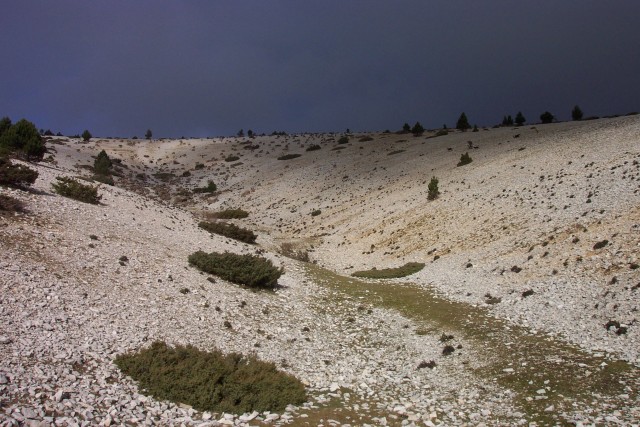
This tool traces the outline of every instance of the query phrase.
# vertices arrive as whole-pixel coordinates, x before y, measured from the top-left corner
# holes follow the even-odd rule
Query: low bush
[[[112,176],[108,175],[94,175],[93,178],[94,181],[97,181],[114,187],[115,183]]]
[[[194,193],[214,193],[217,189],[217,188],[216,184],[212,181],[208,181],[208,182],[207,186],[203,187],[195,188],[193,190]]]
[[[188,259],[189,263],[204,272],[218,276],[223,279],[238,284],[260,288],[273,288],[277,286],[277,281],[283,272],[283,269],[275,267],[270,260],[254,255],[239,255],[227,252],[223,253],[206,253],[201,250],[190,255]]]
[[[321,210],[320,209],[316,209],[311,212],[311,216],[319,216],[321,214]]]
[[[243,242],[253,244],[258,236],[250,230],[239,227],[233,224],[221,222],[209,222],[203,221],[199,223],[199,227],[204,229],[212,233],[224,236]]]
[[[388,153],[386,154],[388,155],[392,155],[399,154],[406,151],[407,150],[401,149],[397,150],[395,150]]]
[[[229,155],[231,156],[227,156],[224,160],[227,162],[233,162],[239,160],[239,157],[234,155]]]
[[[301,157],[301,154],[288,154],[281,156],[276,159],[280,160],[288,160],[296,158]]]
[[[28,186],[34,183],[38,176],[38,172],[25,166],[18,164],[13,164],[8,158],[0,157],[0,185],[17,186]]]
[[[313,151],[320,150],[321,148],[321,146],[317,144],[313,144],[306,148],[306,151]]]
[[[370,136],[368,135],[365,135],[358,139],[359,142],[366,142],[375,140]]]
[[[304,262],[309,262],[310,260],[309,255],[307,250],[301,249],[296,249],[292,243],[287,242],[281,244],[281,248],[280,253],[285,256],[289,258]]]
[[[82,184],[72,178],[64,177],[57,177],[57,182],[51,184],[55,192],[65,197],[71,198],[85,203],[98,204],[101,198],[98,194],[98,187]]]
[[[438,183],[439,183],[438,179],[434,176],[435,177],[432,177],[428,185],[428,200],[433,200],[437,198],[440,193],[439,194]]]
[[[461,155],[460,160],[457,165],[458,167],[463,166],[472,162],[472,160],[467,151],[467,153]]]
[[[357,271],[351,274],[352,276],[357,277],[375,279],[388,279],[405,277],[416,273],[424,268],[425,264],[423,263],[410,262],[400,267],[383,269],[379,270],[374,268],[374,269],[362,271]]]
[[[13,197],[4,194],[0,194],[0,213],[7,212],[24,212],[24,207],[23,203],[19,200]]]
[[[339,138],[337,142],[339,144],[345,144],[349,143],[349,137],[347,136],[343,136]]]
[[[177,403],[187,404],[200,411],[209,411],[241,414],[256,411],[282,412],[288,404],[301,405],[306,399],[304,385],[293,376],[278,370],[274,364],[261,361],[253,356],[246,357],[237,353],[225,355],[217,350],[206,352],[191,346],[179,346],[171,347],[165,343],[156,341],[149,348],[136,352],[117,356],[114,361],[121,371],[139,383],[140,389],[158,399],[164,399]]]
[[[241,219],[246,218],[250,215],[248,212],[238,208],[233,209],[228,209],[216,212],[208,213],[207,217],[219,219]]]
[[[436,136],[444,136],[449,134],[447,133],[449,133],[447,129],[442,129],[438,131],[435,135]]]

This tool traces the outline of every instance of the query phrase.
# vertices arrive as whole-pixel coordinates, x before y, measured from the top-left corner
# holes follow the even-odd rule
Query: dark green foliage
[[[63,196],[87,203],[98,204],[101,198],[97,193],[98,187],[91,186],[82,184],[72,178],[64,177],[57,177],[57,182],[51,184],[55,192]]]
[[[405,277],[416,273],[423,269],[425,265],[424,263],[410,262],[398,268],[390,268],[378,270],[374,268],[374,269],[362,271],[356,271],[351,276],[358,277],[376,279],[387,279]]]
[[[288,154],[281,156],[276,159],[280,160],[288,160],[296,158],[301,157],[301,154]]]
[[[403,127],[402,128],[402,132],[405,133],[409,133],[411,131],[411,127],[408,123],[404,123]]]
[[[514,122],[514,121],[511,115],[509,115],[503,117],[502,126],[513,126]]]
[[[317,144],[313,144],[306,148],[306,151],[313,151],[320,150],[321,148],[321,146]]]
[[[600,241],[595,244],[594,243],[593,249],[596,250],[606,247],[609,243],[609,241],[605,239],[605,240]]]
[[[555,118],[549,111],[546,111],[540,115],[540,119],[543,124],[553,123],[551,122],[553,122]]]
[[[371,136],[367,135],[365,136],[363,136],[357,140],[360,142],[366,142],[373,141],[373,138]]]
[[[5,117],[0,124],[0,127],[4,129],[0,135],[0,148],[7,152],[18,152],[24,154],[28,160],[34,159],[38,160],[42,159],[46,151],[44,140],[34,124],[25,119],[20,120],[14,124],[10,126],[11,120]]]
[[[525,117],[523,116],[522,112],[519,111],[516,116],[515,121],[515,122],[518,126],[522,126],[526,121]]]
[[[340,137],[338,140],[338,144],[347,144],[349,141],[349,137],[345,135],[345,136]]]
[[[24,211],[24,207],[23,203],[19,200],[13,197],[4,194],[0,194],[0,213],[7,212],[20,212]]]
[[[199,170],[204,169],[205,165],[202,163],[196,163],[195,167],[194,168],[195,170]]]
[[[221,222],[209,222],[203,221],[199,223],[199,227],[204,229],[212,233],[225,236],[236,240],[251,244],[255,242],[257,235],[250,230],[239,227],[233,224]]]
[[[295,248],[293,244],[288,242],[286,242],[281,244],[281,248],[280,253],[285,256],[289,258],[304,262],[310,262],[309,254],[307,250]]]
[[[121,371],[138,382],[141,389],[158,399],[164,399],[177,403],[185,403],[200,411],[210,411],[240,414],[255,411],[282,412],[288,404],[301,405],[306,399],[304,385],[293,376],[277,370],[275,364],[261,361],[253,356],[246,357],[236,353],[225,355],[217,350],[205,352],[191,346],[181,346],[171,347],[163,342],[154,342],[150,348],[116,357],[114,361]]]
[[[8,158],[0,157],[0,185],[19,186],[28,186],[34,183],[38,176],[38,172],[25,166],[18,164],[13,164]]]
[[[411,130],[411,131],[415,136],[419,136],[423,134],[425,130],[423,126],[421,125],[419,121],[417,122],[416,122]]]
[[[214,193],[217,189],[217,188],[216,184],[212,181],[208,181],[208,185],[205,187],[194,188],[193,191],[195,193]]]
[[[254,133],[250,128],[247,133],[247,136],[250,138],[254,138],[255,134]]]
[[[283,268],[276,268],[270,260],[254,255],[239,255],[227,252],[223,253],[212,252],[208,254],[202,251],[198,251],[189,256],[188,260],[190,264],[195,266],[202,271],[218,276],[223,279],[238,284],[260,288],[273,288],[277,286],[277,281],[283,272]]]
[[[471,128],[466,115],[463,111],[457,121],[456,125],[456,129],[460,130],[465,131]]]
[[[147,139],[151,139],[153,134],[152,133],[151,129],[147,129],[146,133],[145,134],[145,138]]]
[[[97,181],[114,187],[115,183],[112,176],[110,175],[94,175],[93,178],[94,181]]]
[[[468,164],[472,162],[472,160],[467,151],[467,153],[461,155],[460,161],[458,162],[457,166],[462,166]]]
[[[452,354],[455,352],[455,348],[451,345],[447,345],[443,348],[442,355],[447,356]]]
[[[474,124],[472,132],[478,132],[479,130],[476,124]]]
[[[317,216],[321,214],[321,210],[320,209],[316,209],[311,212],[311,216]]]
[[[105,151],[106,150],[102,150],[95,159],[94,164],[94,173],[97,175],[101,175],[106,176],[110,175],[113,164],[111,160]]]
[[[447,133],[449,133],[447,129],[442,129],[438,131],[435,135],[436,136],[444,136],[449,134]]]
[[[583,112],[582,111],[578,105],[575,105],[572,111],[572,118],[574,121],[578,121],[582,120],[583,116]]]
[[[428,185],[428,200],[433,200],[437,198],[440,193],[439,194],[438,183],[439,183],[438,179],[434,176],[435,177],[432,177]]]
[[[242,137],[244,136],[244,132],[243,129],[240,129],[237,133],[237,137]]]
[[[231,155],[225,158],[226,163],[227,162],[233,162],[239,160],[239,157],[234,155]]]
[[[226,209],[226,210],[214,212],[207,215],[212,218],[225,219],[241,219],[246,218],[250,215],[248,212],[241,209]]]
[[[10,118],[5,116],[6,117],[1,118],[0,121],[0,137],[11,127],[12,123],[12,122]]]
[[[91,139],[92,138],[92,134],[87,130],[84,130],[81,136],[83,140],[83,141],[87,141]]]

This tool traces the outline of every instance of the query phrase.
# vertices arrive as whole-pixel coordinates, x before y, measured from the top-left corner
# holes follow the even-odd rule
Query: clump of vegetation
[[[322,213],[320,209],[316,209],[311,212],[311,216],[316,217],[314,216],[318,216]]]
[[[24,207],[23,203],[19,200],[11,196],[0,194],[0,213],[7,212],[24,212]]]
[[[439,183],[438,179],[434,176],[435,177],[432,177],[428,185],[428,200],[433,200],[437,198],[440,193],[438,187],[438,183]]]
[[[456,129],[463,130],[461,131],[466,131],[471,128],[466,115],[464,112],[462,112],[456,123]]]
[[[217,189],[217,188],[216,184],[212,181],[208,181],[208,182],[207,186],[195,188],[193,190],[194,193],[214,193]]]
[[[357,140],[360,142],[364,142],[373,141],[373,138],[371,136],[367,135],[361,137]]]
[[[386,154],[388,155],[392,155],[399,154],[406,151],[407,150],[401,149],[397,150],[395,150],[388,153]]]
[[[239,157],[234,155],[229,155],[231,156],[227,156],[224,160],[227,162],[233,162],[239,160]]]
[[[313,151],[320,150],[321,148],[321,146],[317,144],[313,144],[306,148],[306,151]]]
[[[281,156],[276,159],[280,160],[288,160],[300,157],[302,155],[300,154],[288,154]]]
[[[467,153],[462,154],[460,160],[457,165],[458,167],[463,166],[472,162],[472,160],[467,151]]]
[[[284,269],[275,267],[270,260],[254,255],[239,255],[227,252],[223,253],[211,252],[213,253],[206,253],[201,250],[190,255],[188,259],[189,263],[195,266],[204,272],[218,276],[223,279],[238,284],[259,288],[273,288],[277,286],[277,281],[282,274]]]
[[[449,133],[447,129],[440,129],[435,135],[436,137],[448,135],[448,133]]]
[[[454,353],[455,349],[452,345],[447,345],[443,348],[442,355],[446,356],[450,355]]]
[[[420,271],[424,268],[425,264],[423,263],[410,262],[400,267],[394,268],[381,269],[379,270],[374,268],[370,270],[358,271],[352,273],[352,276],[357,277],[375,279],[387,279],[405,277],[416,273]]]
[[[540,119],[543,124],[546,124],[551,123],[554,121],[555,117],[548,111],[546,111],[540,115]]]
[[[609,241],[605,239],[605,240],[600,241],[595,244],[594,243],[593,249],[596,250],[606,247],[609,243]]]
[[[98,193],[98,186],[93,186],[82,184],[74,179],[67,177],[57,177],[57,182],[51,184],[55,192],[65,197],[71,198],[83,202],[93,204],[98,204],[102,197]]]
[[[83,141],[88,141],[92,138],[92,134],[87,130],[84,130],[81,136],[82,136]]]
[[[199,227],[204,229],[212,233],[225,236],[239,241],[251,244],[255,242],[257,235],[250,230],[242,228],[230,223],[220,222],[209,222],[203,221],[199,223]]]
[[[349,143],[349,137],[345,135],[341,137],[340,137],[337,142],[339,144],[345,144]]]
[[[8,158],[0,157],[0,185],[17,186],[28,186],[34,183],[38,176],[38,172],[25,166],[18,164],[13,164]]]
[[[281,244],[281,248],[280,253],[285,256],[289,258],[304,262],[309,262],[310,260],[309,255],[307,250],[301,249],[296,249],[292,243],[286,242]]]
[[[428,361],[422,361],[417,367],[417,369],[422,369],[426,368],[433,369],[437,366],[436,362],[432,360]]]
[[[200,411],[209,411],[233,413],[248,413],[254,411],[282,412],[288,404],[301,405],[306,399],[304,385],[293,376],[279,371],[274,364],[261,361],[253,356],[246,357],[236,353],[225,355],[217,350],[206,352],[191,346],[178,346],[172,347],[160,341],[153,343],[148,349],[118,356],[114,361],[121,371],[138,382],[141,389],[158,399],[168,400],[177,403],[185,403]]]
[[[423,134],[425,130],[423,126],[421,125],[419,121],[417,121],[412,128],[411,131],[416,137],[421,135]]]
[[[206,215],[211,218],[222,219],[241,219],[246,218],[250,215],[248,212],[238,208],[231,208],[233,209],[228,209],[216,212],[211,212]]]
[[[93,168],[94,172],[94,180],[105,183],[109,185],[114,185],[113,179],[111,175],[113,163],[105,151],[106,150],[102,150],[95,159]]]
[[[530,290],[523,291],[521,295],[522,295],[523,299],[524,298],[534,295],[535,292],[531,289],[528,289]]]
[[[572,117],[572,118],[574,121],[578,121],[582,120],[583,116],[583,112],[582,111],[578,105],[575,105],[571,113]]]
[[[199,170],[204,169],[205,165],[202,163],[197,162],[195,165],[194,169],[197,170]]]
[[[517,126],[522,126],[526,121],[526,119],[522,113],[522,112],[519,111],[516,115],[515,120],[515,124],[516,122]],[[511,121],[511,126],[513,123],[513,121]],[[509,118],[511,117],[510,115]]]
[[[13,125],[9,117],[5,117],[0,120],[0,152],[16,152],[24,157],[28,160],[41,160],[46,152],[44,140],[33,123],[25,119],[20,120]]]

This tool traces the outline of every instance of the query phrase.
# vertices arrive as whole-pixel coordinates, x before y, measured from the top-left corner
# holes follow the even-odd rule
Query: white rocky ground
[[[238,424],[285,423],[295,425],[322,424],[419,425],[525,425],[530,421],[515,400],[514,392],[473,374],[489,362],[471,341],[456,337],[463,350],[452,357],[442,357],[439,333],[415,335],[416,323],[397,312],[354,299],[310,279],[302,264],[274,252],[286,240],[309,250],[312,259],[334,271],[347,274],[355,270],[398,266],[408,261],[427,262],[427,268],[408,279],[453,299],[483,306],[488,293],[502,301],[485,307],[495,316],[558,335],[591,351],[640,363],[636,318],[640,265],[640,118],[633,117],[455,134],[434,138],[372,133],[373,141],[357,142],[357,135],[339,151],[332,135],[260,137],[247,144],[242,139],[163,141],[92,140],[89,144],[65,139],[50,144],[55,162],[34,166],[40,174],[32,192],[1,188],[1,192],[25,201],[29,213],[0,216],[1,257],[0,271],[0,425]],[[274,362],[305,381],[311,397],[308,404],[281,414],[206,414],[145,396],[111,363],[117,354],[138,349],[155,340],[250,353]],[[196,212],[241,206],[252,215],[239,223],[259,231],[258,245],[269,250],[264,255],[286,268],[276,293],[251,292],[218,279],[213,283],[186,263],[188,255],[196,250],[253,253],[260,248],[213,236],[197,227]],[[103,148],[114,158],[121,158],[127,180],[116,179],[118,187],[101,186],[102,205],[88,205],[53,194],[50,184],[59,175],[90,175],[84,166]],[[636,390],[627,385],[624,406],[610,404],[606,398],[561,417],[580,423],[633,424],[640,416]],[[213,197],[187,196],[178,189],[203,185],[211,178],[221,191]],[[434,175],[440,179],[441,198],[427,202],[426,182]],[[611,319],[628,328],[622,336],[602,326]],[[469,151],[474,163],[455,168],[461,153]],[[167,186],[153,174],[168,171],[176,175]],[[437,360],[437,369],[415,369],[424,360]],[[286,152],[303,156],[283,162],[275,159]],[[595,251],[592,245],[606,238],[609,245]],[[304,151],[313,142],[322,145],[321,151]],[[239,155],[240,161],[224,162],[229,154]],[[334,405],[340,402],[334,414],[321,410]],[[531,289],[536,293],[524,299],[521,292]],[[314,208],[323,212],[312,218]]]

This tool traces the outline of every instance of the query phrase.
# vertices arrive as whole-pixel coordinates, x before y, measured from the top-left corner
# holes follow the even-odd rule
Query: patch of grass
[[[246,218],[250,215],[248,212],[238,208],[233,208],[215,212],[207,213],[207,217],[211,218],[222,219],[241,219]]]
[[[224,236],[243,242],[251,244],[255,242],[257,235],[250,230],[239,227],[233,224],[221,222],[209,222],[203,221],[199,223],[199,227],[204,229],[212,233]]]
[[[288,160],[296,158],[301,157],[301,154],[288,154],[281,156],[276,159],[280,160]]]
[[[57,177],[57,182],[51,184],[56,193],[69,198],[83,202],[93,204],[98,204],[102,197],[98,193],[98,187],[82,184],[72,178],[64,177]]]
[[[189,256],[188,260],[190,264],[195,266],[204,272],[218,276],[223,279],[238,284],[260,288],[273,288],[277,286],[277,281],[284,271],[282,268],[275,267],[270,260],[258,256],[250,255],[239,255],[227,252],[223,253],[211,252],[213,253],[206,253],[202,251],[197,251]]]
[[[124,374],[128,375],[139,383],[140,389],[156,398],[168,400],[177,403],[185,403],[200,411],[211,411],[241,414],[256,411],[282,412],[288,404],[299,405],[307,400],[303,384],[293,376],[278,370],[274,364],[261,361],[253,356],[246,357],[237,353],[225,355],[217,350],[206,352],[191,346],[180,346],[170,347],[165,342],[153,342],[150,348],[116,357],[114,362]]]
[[[388,279],[405,277],[416,273],[423,269],[425,265],[424,263],[420,263],[410,262],[400,267],[383,269],[379,270],[374,268],[370,270],[361,271],[357,271],[352,274],[352,276],[357,277],[375,279]]]

